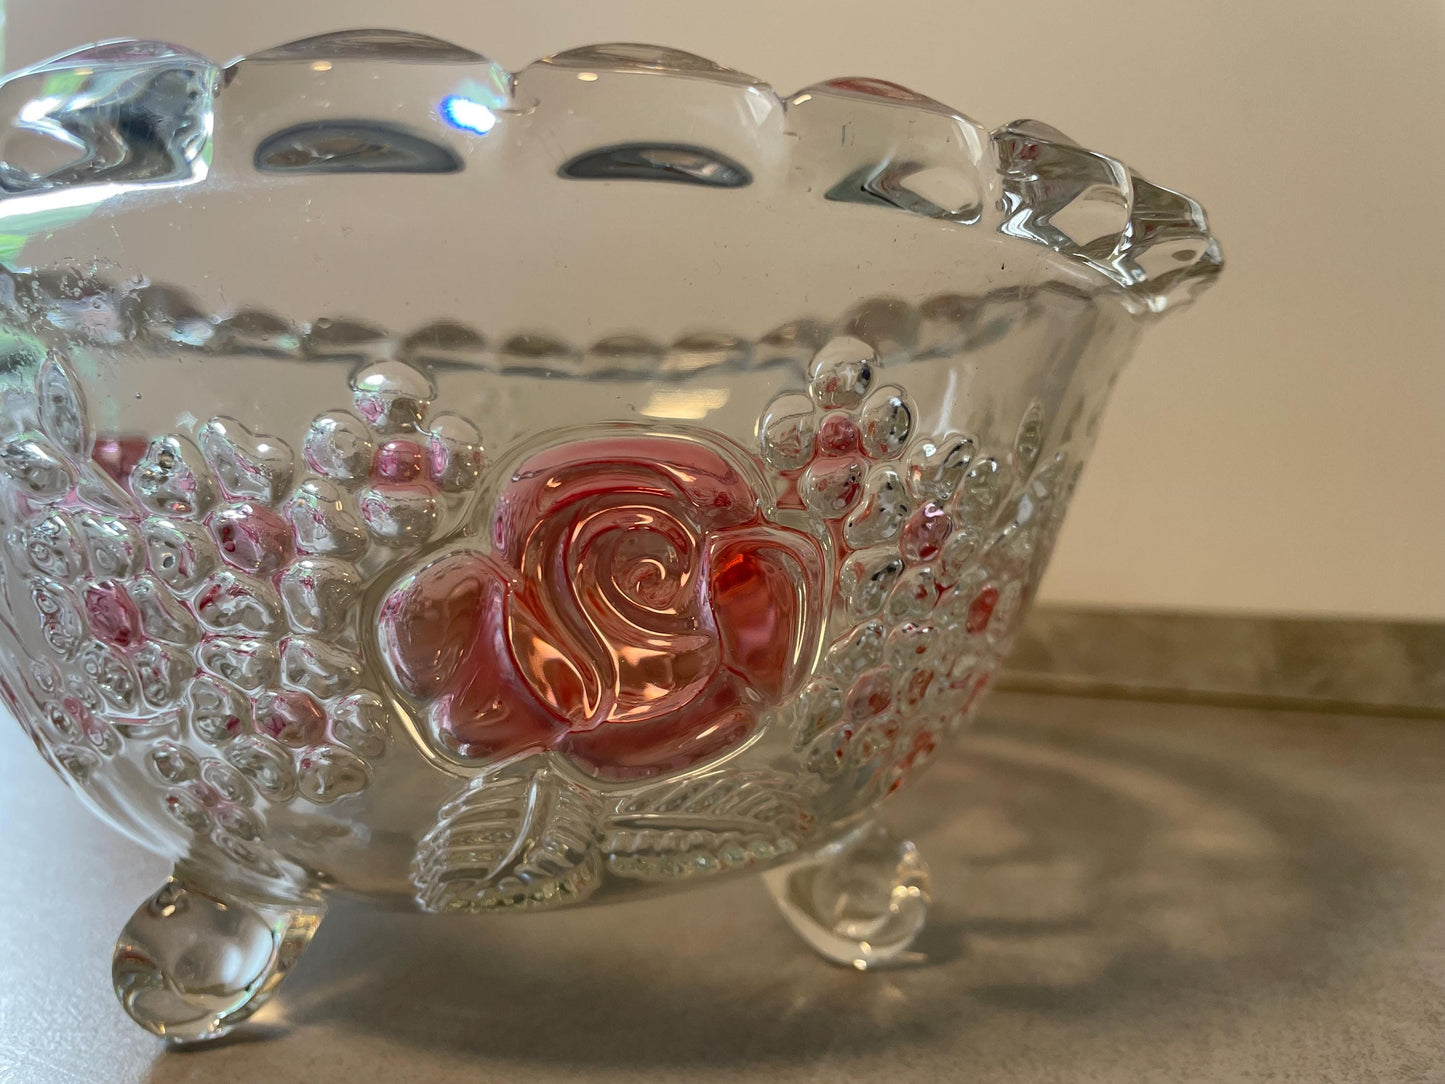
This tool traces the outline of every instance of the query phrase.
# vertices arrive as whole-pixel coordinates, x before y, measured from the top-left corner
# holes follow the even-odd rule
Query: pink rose
[[[627,778],[683,769],[735,747],[753,732],[762,714],[795,689],[813,658],[822,622],[824,556],[815,538],[764,519],[758,496],[730,460],[704,445],[679,437],[630,434],[587,440],[550,449],[525,460],[498,498],[490,526],[491,551],[455,549],[402,580],[381,605],[381,646],[393,676],[405,693],[427,705],[433,728],[444,743],[463,756],[491,761],[527,751],[558,749],[598,776]]]

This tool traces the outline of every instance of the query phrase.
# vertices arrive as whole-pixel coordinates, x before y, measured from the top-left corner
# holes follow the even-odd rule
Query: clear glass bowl
[[[924,920],[928,875],[915,850],[879,826],[875,814],[975,712],[1038,582],[1115,376],[1148,318],[1188,299],[1218,273],[1221,257],[1197,204],[1031,120],[988,131],[941,103],[879,79],[834,79],[784,98],[753,77],[662,47],[605,44],[547,57],[513,75],[469,50],[414,34],[359,30],[292,43],[221,67],[177,47],[135,40],[95,46],[11,75],[0,88],[0,333],[2,340],[0,691],[41,752],[103,818],[175,863],[175,877],[131,919],[114,957],[117,994],[140,1024],[177,1041],[217,1036],[256,1009],[311,937],[332,891],[433,912],[558,906],[764,869],[785,916],[827,957],[864,968],[898,956]]]

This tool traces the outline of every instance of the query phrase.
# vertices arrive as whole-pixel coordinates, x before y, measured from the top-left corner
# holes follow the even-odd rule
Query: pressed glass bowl
[[[667,48],[606,44],[547,57],[514,75],[469,50],[414,34],[360,30],[292,43],[222,67],[156,41],[104,43],[12,75],[0,87],[0,531],[0,692],[39,750],[102,817],[175,864],[174,876],[121,933],[113,965],[118,996],[139,1024],[179,1042],[219,1035],[261,1005],[309,940],[333,891],[431,912],[554,907],[700,883],[727,872],[764,871],[785,916],[826,957],[865,968],[898,957],[924,921],[928,874],[914,848],[881,828],[876,813],[975,712],[1038,582],[1115,376],[1144,324],[1212,281],[1221,261],[1199,205],[1031,120],[986,130],[939,102],[874,78],[834,79],[783,98],[755,78]]]

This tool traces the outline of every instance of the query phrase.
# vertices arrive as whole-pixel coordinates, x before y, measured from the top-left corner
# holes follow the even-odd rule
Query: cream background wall
[[[587,41],[640,40],[674,45],[760,75],[786,91],[835,75],[872,75],[907,83],[991,125],[1035,115],[1204,202],[1226,250],[1227,274],[1201,304],[1156,326],[1121,382],[1041,596],[1051,602],[1445,619],[1445,34],[1445,6],[1435,0],[1224,2],[1020,0],[1007,4],[837,0],[709,3],[657,0],[503,3],[486,0],[312,0],[203,3],[180,0],[25,0],[10,4],[6,66],[22,65],[88,40],[117,36],[166,37],[219,59],[312,33],[356,25],[398,26],[448,37],[511,66]]]

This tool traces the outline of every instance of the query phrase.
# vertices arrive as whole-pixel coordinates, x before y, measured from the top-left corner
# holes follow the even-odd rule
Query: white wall
[[[1445,78],[1445,5],[1436,0],[1221,1],[1019,0],[1006,4],[813,0],[489,2],[485,0],[253,0],[249,3],[182,0],[23,0],[11,6],[7,66],[27,63],[87,40],[117,36],[166,37],[220,59],[307,34],[355,25],[401,26],[451,38],[515,68],[542,54],[590,41],[639,40],[675,45],[757,74],[786,91],[835,75],[875,75],[911,85],[991,125],[1020,116],[1036,116],[1204,201],[1227,253],[1227,274],[1204,302],[1156,327],[1120,387],[1043,592],[1053,602],[1445,618]]]

